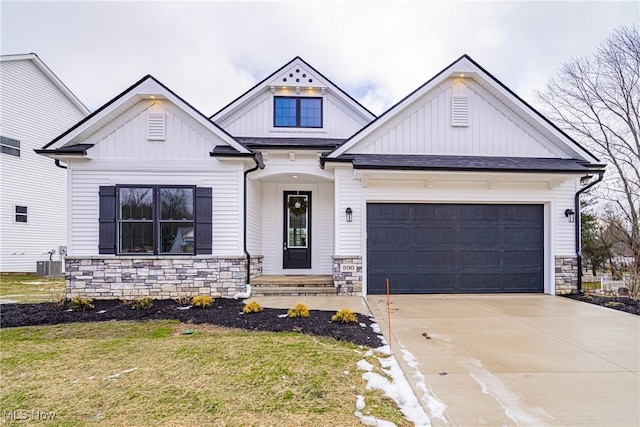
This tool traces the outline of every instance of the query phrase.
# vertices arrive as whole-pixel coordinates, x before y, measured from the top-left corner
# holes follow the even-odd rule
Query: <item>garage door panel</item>
[[[542,205],[393,204],[374,204],[367,205],[367,279],[368,293],[385,293],[385,279],[390,278],[392,293],[471,293],[494,292],[543,292],[544,222]]]

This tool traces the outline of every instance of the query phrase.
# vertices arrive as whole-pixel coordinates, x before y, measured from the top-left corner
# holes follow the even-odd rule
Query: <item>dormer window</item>
[[[312,97],[274,97],[274,127],[322,128],[322,98]]]

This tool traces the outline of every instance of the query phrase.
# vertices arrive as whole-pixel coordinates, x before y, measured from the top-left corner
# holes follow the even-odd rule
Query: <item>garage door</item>
[[[544,222],[542,205],[431,204],[411,204],[373,203],[367,205],[367,286],[369,294],[380,294],[386,291],[385,278],[390,279],[392,293],[491,293],[516,292],[543,292]]]

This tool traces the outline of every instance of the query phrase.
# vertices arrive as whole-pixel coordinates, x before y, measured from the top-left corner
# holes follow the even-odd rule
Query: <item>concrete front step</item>
[[[328,286],[333,287],[333,275],[263,275],[251,279],[251,285],[257,287],[317,287]]]
[[[298,287],[276,286],[269,286],[265,287],[261,286],[252,286],[252,296],[308,296],[306,295],[323,296],[336,295],[336,289],[332,286],[302,286]]]

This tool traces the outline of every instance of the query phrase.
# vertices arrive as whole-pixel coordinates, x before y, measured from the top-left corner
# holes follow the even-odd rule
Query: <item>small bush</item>
[[[336,314],[332,316],[331,321],[333,322],[348,323],[352,323],[357,322],[357,316],[352,310],[345,308],[339,310]]]
[[[247,314],[252,313],[257,313],[263,311],[263,308],[258,302],[254,301],[247,304],[243,307],[243,313]]]
[[[302,303],[297,303],[294,307],[289,309],[288,312],[288,317],[292,318],[297,317],[304,317],[306,318],[310,317],[310,314],[308,306]]]
[[[139,298],[133,301],[131,305],[132,309],[141,310],[145,310],[151,308],[153,305],[153,299],[150,297],[142,297],[144,298]]]
[[[91,310],[95,308],[92,302],[94,301],[90,298],[83,298],[78,296],[71,299],[69,304],[69,308],[74,311],[84,311]]]
[[[194,307],[205,308],[209,307],[213,304],[214,300],[211,296],[204,295],[200,295],[195,297],[192,299],[192,304]]]
[[[191,303],[191,298],[189,297],[178,297],[173,299],[176,303],[183,306],[190,305]]]
[[[50,298],[53,305],[56,309],[61,309],[63,308],[66,301],[66,295],[64,291],[60,291],[62,292],[54,292],[50,293]]]

